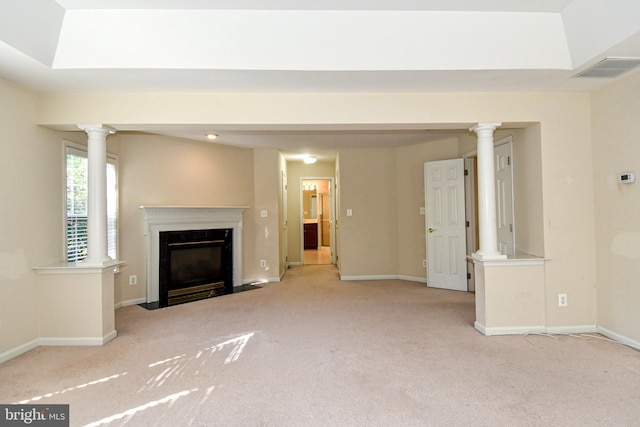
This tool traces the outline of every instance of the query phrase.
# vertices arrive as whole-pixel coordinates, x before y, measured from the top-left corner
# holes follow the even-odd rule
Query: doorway
[[[333,264],[334,235],[333,218],[334,206],[332,193],[333,177],[310,177],[301,179],[301,223],[302,227],[301,242],[304,265],[315,264]]]

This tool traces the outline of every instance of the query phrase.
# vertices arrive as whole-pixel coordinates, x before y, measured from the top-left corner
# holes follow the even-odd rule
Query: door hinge
[[[466,168],[464,171],[464,175],[467,176],[469,175],[469,172]]]
[[[467,273],[467,280],[470,280],[471,278],[471,273]]]
[[[513,232],[513,224],[509,224],[509,229],[512,234]]]
[[[510,156],[508,156],[507,159],[507,165],[511,166],[510,165]]]
[[[468,221],[465,222],[466,224],[467,229],[469,226],[470,228],[470,222]]]

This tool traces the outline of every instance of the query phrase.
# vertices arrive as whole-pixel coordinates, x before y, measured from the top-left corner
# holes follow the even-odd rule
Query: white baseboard
[[[100,346],[105,344],[117,337],[117,331],[114,330],[102,337],[87,337],[73,338],[41,337],[0,354],[0,364],[23,354],[40,346]]]
[[[341,275],[339,280],[346,281],[356,281],[379,280],[395,280],[399,279],[399,275],[372,275],[350,276],[345,276]]]
[[[626,345],[635,349],[640,350],[640,342],[631,339],[625,336],[618,334],[603,327],[597,326],[597,332],[606,337]]]
[[[531,333],[546,333],[546,328],[543,326],[534,326],[512,327],[492,327],[488,328],[485,326],[475,321],[474,327],[483,334],[487,336],[510,335],[525,335]]]
[[[585,333],[598,333],[598,328],[594,325],[586,325],[566,326],[556,327],[534,326],[502,327],[493,327],[489,328],[475,321],[474,326],[475,328],[486,336],[503,335],[525,335],[531,333],[540,333],[558,335],[576,334]]]
[[[426,277],[419,277],[409,276],[399,275],[397,278],[400,280],[410,281],[422,283],[426,284],[428,282],[427,281]]]
[[[136,298],[138,299],[134,299],[120,302],[116,304],[115,307],[116,310],[127,306],[136,305],[143,303],[147,303],[146,298]]]
[[[486,329],[483,324],[479,323],[480,322],[476,321],[474,323],[474,328],[484,335],[486,335],[485,330],[486,332]]]
[[[276,277],[271,277],[267,278],[261,278],[247,279],[243,279],[243,283],[244,285],[248,284],[261,283],[270,282],[268,283],[276,282],[280,282],[280,278]]]
[[[303,266],[303,263],[301,262],[289,262],[288,266]]]
[[[38,341],[39,346],[100,346],[105,344],[112,340],[117,336],[117,332],[114,330],[102,337],[41,337]]]
[[[39,339],[35,339],[24,344],[9,350],[1,354],[0,355],[0,364],[19,356],[38,347],[39,345]]]
[[[570,334],[593,333],[597,333],[597,329],[596,325],[578,325],[574,326],[546,327],[546,333],[550,334],[565,335]]]
[[[427,282],[426,278],[422,277],[409,276],[401,275],[367,275],[349,276],[345,276],[341,275],[340,280],[345,281],[349,281],[380,280],[401,280],[417,282],[426,284]]]

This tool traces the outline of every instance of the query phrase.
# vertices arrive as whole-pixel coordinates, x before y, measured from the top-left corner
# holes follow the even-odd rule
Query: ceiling
[[[602,2],[585,0],[183,0],[5,0],[0,3],[0,77],[40,92],[247,92],[361,93],[543,91],[591,91],[611,83],[614,79],[573,77],[606,57],[640,57],[640,2],[617,0]],[[252,127],[216,129],[220,143],[248,147],[277,147],[290,157],[315,150],[330,158],[337,148],[360,146],[392,146],[412,144],[468,131],[465,123],[457,129],[441,129],[437,125],[408,129],[391,125],[383,129],[330,128],[323,126],[301,129]],[[213,130],[205,126],[140,126],[131,130],[204,140],[204,134]]]

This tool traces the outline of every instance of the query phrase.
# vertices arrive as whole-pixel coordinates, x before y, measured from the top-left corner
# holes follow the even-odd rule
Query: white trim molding
[[[411,276],[399,275],[397,278],[400,280],[410,281],[415,282],[427,284],[427,280],[426,277],[419,277]]]
[[[492,327],[488,328],[476,321],[474,324],[474,328],[484,335],[487,336],[510,335],[525,335],[531,333],[546,333],[546,328],[543,326],[532,326],[510,327]]]
[[[340,280],[345,281],[361,281],[384,280],[401,280],[417,282],[422,283],[427,283],[427,278],[409,276],[399,275],[366,275],[348,276],[340,275]]]
[[[346,276],[340,275],[340,280],[345,281],[357,281],[380,280],[394,280],[398,279],[399,275],[366,275],[350,276]]]
[[[117,332],[114,330],[102,337],[56,337],[50,338],[46,337],[42,337],[38,340],[40,346],[101,346],[116,338]]]
[[[11,349],[1,354],[0,355],[0,364],[26,353],[36,348],[40,345],[38,337],[33,340],[19,346]]]
[[[640,342],[631,339],[627,337],[609,330],[609,329],[602,327],[596,327],[596,332],[606,337],[615,341],[623,344],[635,349],[640,350]]]
[[[244,279],[242,283],[246,285],[249,284],[258,284],[258,285],[262,283],[276,283],[281,281],[280,278],[276,277],[267,277],[265,278]]]
[[[124,301],[117,303],[114,307],[116,310],[124,307],[146,303],[146,298],[138,298],[136,299],[135,299]]]
[[[116,338],[118,332],[114,330],[102,337],[72,337],[54,338],[40,337],[0,354],[0,364],[17,357],[41,346],[100,346],[105,344]]]
[[[511,335],[541,334],[560,335],[591,333],[598,333],[598,328],[594,325],[582,325],[555,327],[535,326],[502,327],[494,327],[488,328],[476,321],[473,327],[486,336]]]
[[[558,335],[578,334],[589,333],[597,333],[597,329],[596,325],[574,325],[572,326],[561,326],[547,327],[545,332],[549,334]]]

